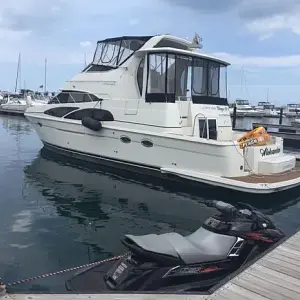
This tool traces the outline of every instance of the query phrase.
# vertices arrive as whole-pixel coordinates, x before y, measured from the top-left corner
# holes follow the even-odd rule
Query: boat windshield
[[[258,106],[264,106],[268,104],[267,102],[260,102],[259,101]]]
[[[291,108],[300,108],[300,105],[298,104],[288,104],[287,106]]]
[[[236,102],[236,104],[241,105],[249,105],[249,101],[247,100],[243,100],[237,99]]]
[[[126,37],[113,38],[104,40],[97,43],[97,47],[95,51],[94,57],[91,65],[95,67],[91,68],[88,68],[87,71],[93,71],[109,69],[116,68],[123,64],[128,58],[132,56],[134,52],[141,48],[152,36],[130,37],[126,36]]]
[[[274,109],[275,107],[275,105],[269,104],[265,104],[264,107],[264,109]]]

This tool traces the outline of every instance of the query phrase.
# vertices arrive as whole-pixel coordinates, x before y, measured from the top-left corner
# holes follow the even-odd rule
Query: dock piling
[[[232,128],[235,129],[236,125],[236,115],[237,109],[235,104],[233,108],[232,123]]]
[[[282,125],[283,115],[283,107],[281,107],[280,110],[279,123],[279,125]]]

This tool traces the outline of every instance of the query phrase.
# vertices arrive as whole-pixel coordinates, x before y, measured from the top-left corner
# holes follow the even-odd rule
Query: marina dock
[[[249,266],[247,265],[242,269],[231,275],[211,290],[209,294],[192,295],[192,294],[177,295],[171,294],[89,294],[12,294],[4,296],[2,299],[27,300],[42,300],[59,299],[64,300],[79,299],[111,300],[115,299],[122,300],[153,300],[157,299],[176,300],[252,300],[296,300],[300,299],[300,231],[278,245]]]

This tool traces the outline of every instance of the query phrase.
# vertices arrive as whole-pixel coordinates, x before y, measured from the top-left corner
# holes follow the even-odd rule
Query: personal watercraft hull
[[[144,291],[177,292],[206,291],[234,271],[232,263],[225,261],[207,265],[178,266],[171,268],[169,266],[152,268],[142,267],[130,267],[124,258],[116,262],[113,261],[91,267],[77,273],[66,282],[66,287],[67,291],[77,293],[100,293],[126,291]],[[118,275],[125,278],[124,283],[118,284],[114,287],[110,283],[116,270],[126,263],[126,271]],[[119,277],[115,282],[121,281]]]
[[[111,261],[103,264],[90,267],[76,273],[68,280],[67,280],[65,284],[67,291],[70,291],[78,293],[94,293],[101,292],[109,290],[104,281],[104,277],[107,272],[116,262],[115,261]]]

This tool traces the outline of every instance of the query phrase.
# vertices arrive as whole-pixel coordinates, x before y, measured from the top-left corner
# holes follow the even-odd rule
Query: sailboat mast
[[[21,53],[19,59],[20,59],[19,70],[19,89],[23,88],[22,87],[22,85],[21,74],[22,76],[21,71]]]
[[[15,90],[15,94],[17,92],[18,82],[19,76],[20,62],[21,56],[20,55],[22,54],[19,53],[18,61],[17,72],[16,77]]]
[[[47,89],[47,58],[45,58],[45,67],[44,82],[44,93],[46,93]]]

